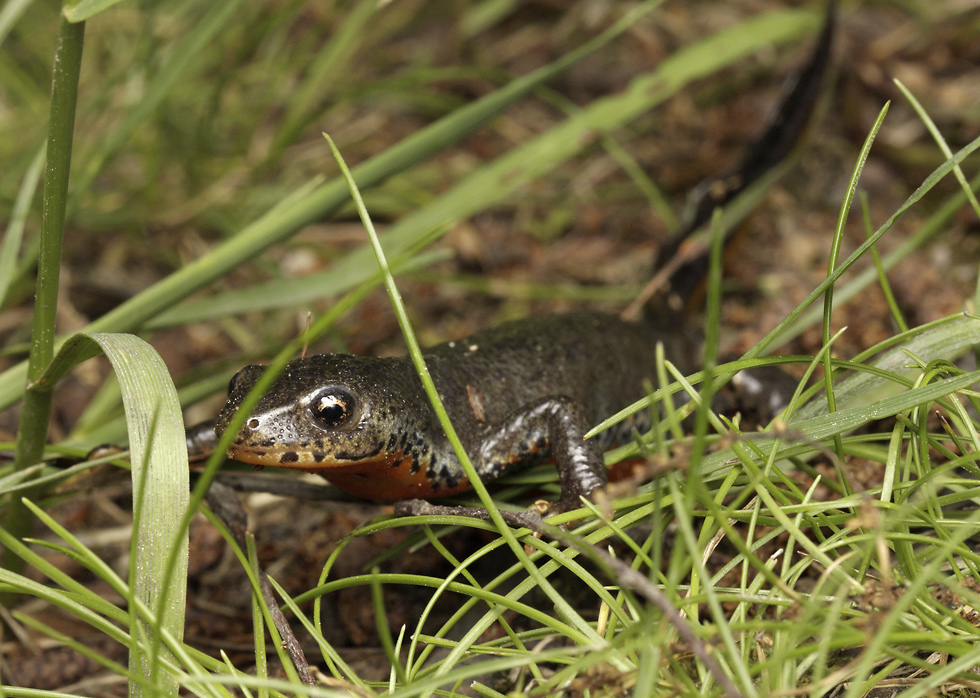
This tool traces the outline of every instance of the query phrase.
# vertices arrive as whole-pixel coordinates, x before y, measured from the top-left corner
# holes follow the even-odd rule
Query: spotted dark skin
[[[561,508],[574,505],[607,482],[602,450],[625,440],[633,427],[644,429],[650,425],[627,422],[595,439],[584,440],[585,432],[602,419],[644,396],[643,382],[654,380],[654,346],[662,340],[671,356],[694,356],[695,346],[683,332],[623,321],[604,313],[582,312],[513,322],[425,350],[424,359],[451,420],[481,479],[491,480],[514,467],[552,458],[558,467],[562,489]],[[468,490],[469,484],[408,357],[379,358],[329,354],[292,360],[255,408],[229,450],[229,456],[244,462],[320,472],[337,486],[359,497],[380,501],[438,497]],[[229,400],[216,423],[221,434],[265,368],[249,365],[231,381]]]
[[[553,512],[574,508],[608,482],[602,452],[650,426],[645,413],[589,440],[583,437],[592,426],[646,395],[644,387],[655,380],[655,346],[663,342],[667,357],[684,372],[697,369],[698,335],[661,297],[648,307],[646,320],[635,323],[597,312],[581,312],[516,321],[427,349],[422,353],[445,408],[480,479],[488,482],[513,469],[550,458],[558,469],[562,495]],[[459,493],[471,487],[408,358],[380,358],[332,354],[293,359],[252,411],[228,451],[228,457],[247,463],[319,472],[337,486],[358,497],[378,501],[434,498]],[[701,195],[692,202],[687,224],[674,238],[679,241],[702,223],[716,204],[729,200],[785,157],[803,129],[818,94],[830,51],[835,5],[830,0],[824,29],[813,53],[768,126],[736,168],[700,186]],[[214,430],[221,435],[265,368],[250,365],[236,375]],[[686,297],[703,272],[686,265],[674,277],[674,290]]]

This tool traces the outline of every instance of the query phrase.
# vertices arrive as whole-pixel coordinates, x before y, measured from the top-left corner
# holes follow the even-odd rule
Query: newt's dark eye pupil
[[[321,392],[314,397],[310,404],[311,413],[316,424],[323,428],[336,428],[344,425],[352,419],[354,412],[355,401],[353,396],[345,390],[338,388],[330,388]]]

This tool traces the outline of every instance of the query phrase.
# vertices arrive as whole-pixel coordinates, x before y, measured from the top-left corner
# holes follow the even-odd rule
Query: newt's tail
[[[686,307],[701,286],[707,274],[708,262],[707,254],[703,252],[688,257],[681,253],[682,245],[696,231],[709,221],[715,209],[727,204],[785,159],[799,142],[818,100],[830,60],[836,22],[837,0],[827,0],[823,28],[809,60],[787,84],[778,108],[767,126],[754,141],[736,166],[701,182],[691,192],[679,226],[659,252],[654,277],[639,298],[622,314],[626,317],[635,317],[643,307],[656,318],[661,318],[666,307]],[[665,290],[667,295],[666,304],[660,293]],[[656,296],[657,303],[649,302]]]

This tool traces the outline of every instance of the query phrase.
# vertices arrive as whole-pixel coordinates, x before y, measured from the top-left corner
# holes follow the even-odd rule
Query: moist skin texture
[[[482,481],[488,481],[513,468],[553,457],[563,486],[561,505],[578,505],[579,499],[607,483],[602,451],[626,440],[634,427],[644,430],[650,426],[629,420],[591,440],[582,437],[596,423],[644,396],[643,385],[655,380],[655,343],[664,341],[669,357],[695,357],[697,345],[678,329],[660,330],[645,323],[628,323],[603,313],[581,312],[513,322],[429,349],[422,353],[451,420]],[[378,358],[331,354],[292,360],[247,419],[227,454],[237,461],[317,472],[355,496],[378,501],[445,496],[470,488],[408,357]],[[265,368],[249,365],[233,378],[229,398],[215,428],[221,434]]]

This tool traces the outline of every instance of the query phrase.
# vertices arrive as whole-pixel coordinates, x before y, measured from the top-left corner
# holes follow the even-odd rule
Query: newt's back
[[[685,327],[655,328],[646,323],[624,322],[609,314],[585,311],[516,321],[474,334],[462,340],[441,344],[423,352],[428,367],[457,429],[469,437],[507,419],[524,405],[549,397],[566,397],[580,406],[586,419],[593,425],[644,396],[644,382],[655,383],[655,346],[658,341],[665,343],[666,354],[686,372],[695,368],[696,342]]]

